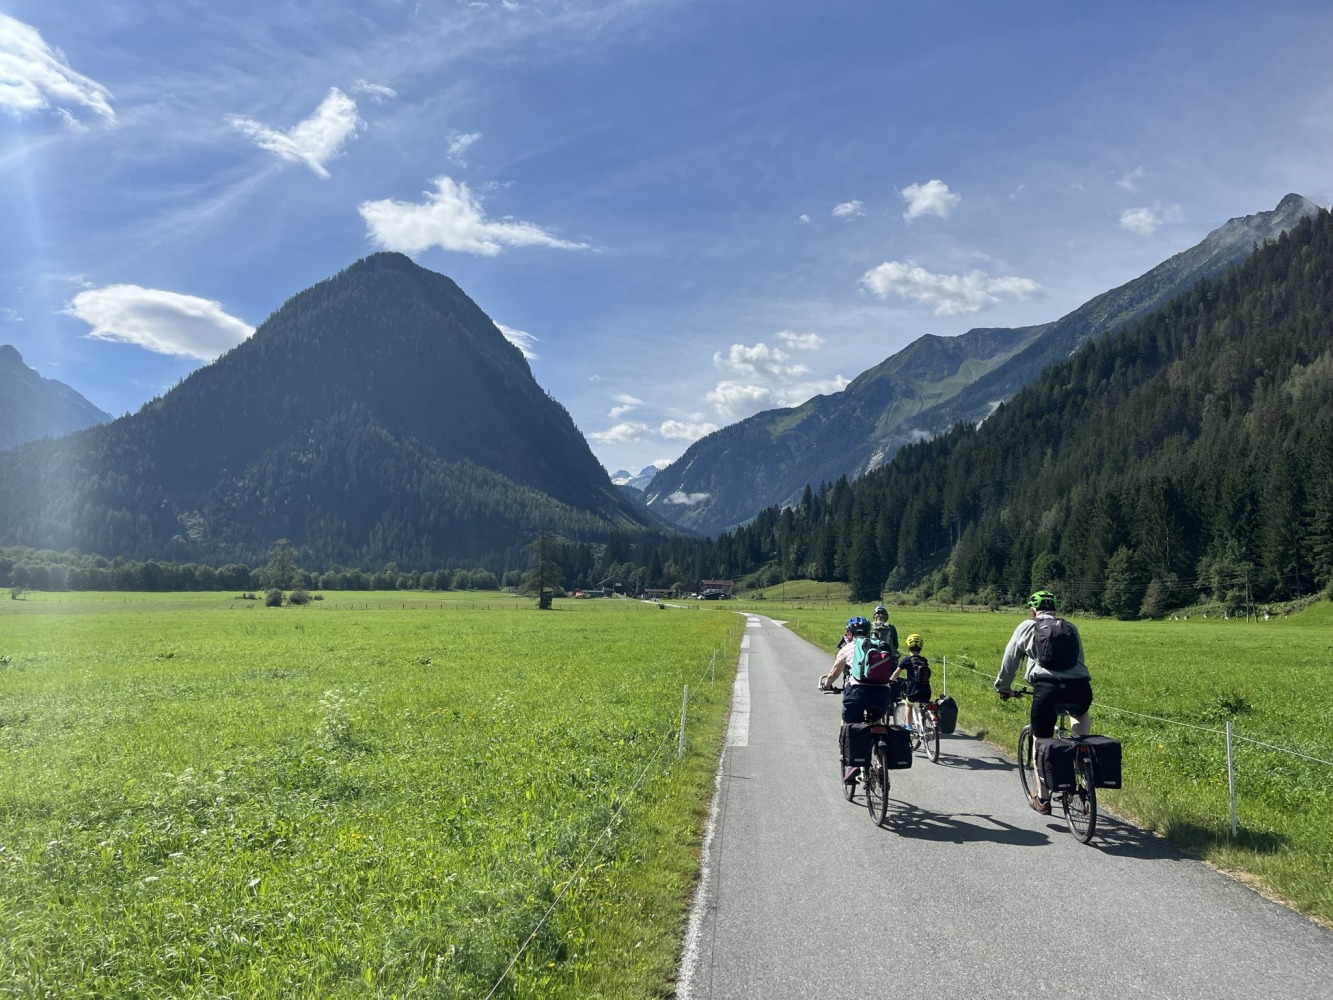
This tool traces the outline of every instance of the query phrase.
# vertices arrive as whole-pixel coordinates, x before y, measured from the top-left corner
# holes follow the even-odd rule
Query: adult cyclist
[[[1035,650],[1034,635],[1039,620],[1056,618],[1057,603],[1054,593],[1042,590],[1031,594],[1028,603],[1031,616],[1016,627],[1006,647],[994,685],[1002,700],[1012,696],[1011,686],[1021,660],[1026,657],[1025,681],[1032,687],[1030,722],[1034,738],[1051,738],[1054,734],[1055,723],[1061,707],[1068,708],[1073,735],[1087,735],[1090,731],[1089,711],[1093,698],[1090,675],[1084,656],[1083,644],[1076,628],[1070,623],[1065,623],[1077,639],[1077,658],[1069,668],[1054,671],[1040,662]],[[1043,815],[1051,812],[1050,795],[1037,768],[1036,779],[1037,790],[1029,801],[1032,808]]]
[[[832,687],[837,678],[845,672],[846,680],[844,686],[841,718],[844,724],[882,718],[890,706],[893,683],[876,684],[857,680],[852,669],[852,663],[858,644],[852,640],[839,649],[829,673],[821,679],[820,686],[825,689]],[[848,620],[847,629],[853,640],[864,639],[871,633],[871,623],[859,616]],[[844,774],[844,781],[850,782],[855,780],[857,768],[849,767]]]
[[[898,641],[898,636],[896,628],[889,620],[889,614],[887,608],[882,604],[877,604],[872,613],[872,627],[881,626],[886,630],[889,642],[896,656],[899,650]]]

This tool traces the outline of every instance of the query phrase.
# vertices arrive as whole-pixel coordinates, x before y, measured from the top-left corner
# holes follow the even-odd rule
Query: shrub
[[[265,593],[265,607],[280,607],[283,602],[283,592],[279,589],[275,587],[268,589]]]

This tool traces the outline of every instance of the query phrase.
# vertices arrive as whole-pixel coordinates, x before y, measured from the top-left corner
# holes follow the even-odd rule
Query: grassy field
[[[1322,601],[1304,612],[1266,622],[1193,617],[1188,620],[1136,622],[1077,618],[1095,683],[1094,730],[1123,739],[1125,789],[1102,792],[1102,801],[1116,813],[1157,832],[1323,922],[1333,926],[1333,605]],[[1027,720],[1027,702],[1001,703],[991,689],[1006,643],[1022,613],[959,613],[895,607],[890,610],[901,640],[910,632],[921,633],[935,671],[934,691],[940,694],[946,659],[948,690],[960,704],[960,727],[1014,754],[1019,730]],[[832,652],[847,616],[869,613],[870,607],[825,602],[817,596],[805,601],[728,602],[786,621],[801,635]],[[1232,838],[1224,729],[1232,720],[1239,836]]]
[[[32,595],[0,606],[0,997],[485,997],[590,997],[651,997],[669,994],[716,766],[743,620],[733,615],[687,614],[628,601],[562,601],[549,613],[505,595],[369,594],[331,594],[308,607],[267,609],[229,595]],[[690,690],[684,757],[677,756],[683,686]]]

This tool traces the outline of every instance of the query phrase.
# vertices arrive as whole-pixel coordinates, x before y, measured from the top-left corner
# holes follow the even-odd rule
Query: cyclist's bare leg
[[[1086,713],[1080,716],[1070,715],[1071,725],[1071,731],[1074,736],[1085,736],[1089,734],[1091,730],[1090,713]]]

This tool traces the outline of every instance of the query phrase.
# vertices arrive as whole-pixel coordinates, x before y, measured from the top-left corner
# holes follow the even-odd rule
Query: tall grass
[[[429,595],[333,595],[304,608],[268,609],[214,595],[128,595],[123,601],[37,597],[0,612],[0,996],[123,997],[472,997],[488,995],[533,997],[660,996],[669,991],[725,718],[740,629],[734,616],[686,615],[629,602],[561,602],[549,613],[498,594],[464,607]],[[684,758],[675,757],[683,685],[691,691]],[[715,650],[719,667],[716,687],[707,684]]]

